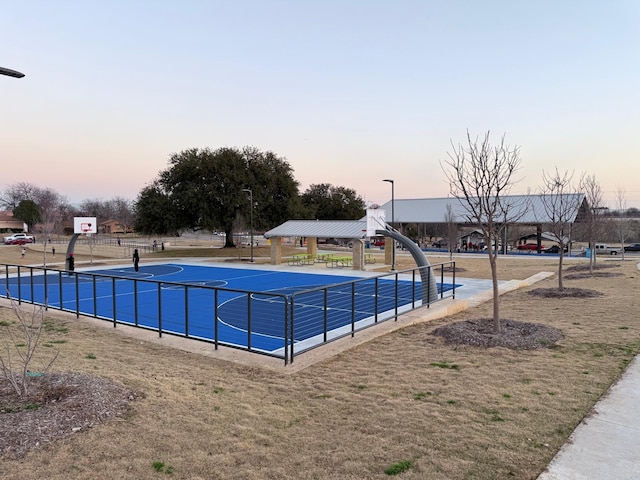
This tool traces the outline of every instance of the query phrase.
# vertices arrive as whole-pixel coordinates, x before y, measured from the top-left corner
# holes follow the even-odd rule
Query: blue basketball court
[[[0,291],[5,297],[8,292],[14,298],[84,315],[135,326],[280,356],[289,345],[311,345],[320,343],[421,305],[421,287],[419,275],[361,276],[275,270],[180,264],[143,265],[137,273],[130,267],[87,270],[71,274],[54,270],[30,270],[29,274],[7,277]],[[448,291],[454,287],[450,284],[437,284],[438,292]]]

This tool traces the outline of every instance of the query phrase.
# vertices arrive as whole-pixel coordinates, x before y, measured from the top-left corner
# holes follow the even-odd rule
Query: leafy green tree
[[[136,205],[137,215],[136,228],[143,233],[172,225],[176,230],[186,228],[196,230],[223,230],[226,236],[225,246],[233,247],[233,225],[239,213],[248,221],[253,206],[254,230],[267,229],[299,214],[298,183],[293,179],[291,167],[285,160],[270,152],[262,152],[253,147],[239,148],[202,149],[190,149],[171,156],[168,168],[160,173],[156,183],[142,192]],[[254,205],[250,204],[243,189],[251,189]],[[172,218],[161,221],[161,215]],[[141,218],[151,214],[151,219]],[[156,208],[160,202],[163,208]]]
[[[33,230],[33,226],[41,220],[40,211],[37,204],[33,200],[28,199],[24,200],[21,200],[15,208],[14,207],[13,213],[14,217],[25,222],[28,226],[28,230],[31,231]]]
[[[156,235],[174,234],[177,230],[177,223],[175,220],[175,209],[168,194],[163,190],[162,186],[156,181],[155,183],[144,188],[140,193],[137,199],[134,207],[135,215],[134,227],[137,232],[149,235],[158,234]]]
[[[302,207],[299,196],[298,183],[293,177],[293,171],[288,163],[271,152],[262,153],[252,147],[243,151],[250,159],[249,163],[250,183],[244,188],[251,188],[253,192],[254,204],[254,229],[259,230],[268,230],[290,219],[302,217]],[[248,219],[248,208],[243,210],[243,215]]]
[[[365,214],[365,201],[352,189],[347,188],[324,183],[311,185],[301,196],[301,200],[307,216],[312,219],[333,220],[350,220],[362,218]]]

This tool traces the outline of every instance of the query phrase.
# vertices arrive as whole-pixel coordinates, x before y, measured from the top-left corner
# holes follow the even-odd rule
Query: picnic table
[[[353,260],[351,256],[338,256],[336,257],[332,256],[327,260],[326,264],[327,268],[341,268],[348,267],[353,265]]]
[[[332,258],[334,254],[332,253],[324,253],[322,254],[317,254],[315,257],[315,261],[319,263],[326,263]]]
[[[296,254],[288,260],[288,265],[313,265],[315,262],[315,256],[310,254]]]

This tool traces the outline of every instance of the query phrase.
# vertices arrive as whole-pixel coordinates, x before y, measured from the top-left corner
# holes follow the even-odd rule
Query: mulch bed
[[[432,334],[443,339],[446,344],[453,345],[466,345],[484,348],[497,347],[502,347],[517,350],[530,350],[553,347],[557,341],[564,337],[563,333],[556,328],[541,324],[522,322],[511,320],[502,320],[502,330],[499,334],[494,332],[494,323],[492,318],[485,318],[481,319],[470,320],[453,323],[435,329]]]
[[[565,274],[563,278],[571,280],[575,280],[589,278],[595,278],[600,277],[604,278],[621,276],[624,274],[617,272],[596,272],[592,273],[586,273],[575,273],[566,275]]]
[[[68,372],[64,373],[51,373],[41,377],[30,378],[28,396],[18,396],[6,378],[0,378],[0,455],[12,453],[17,457],[21,457],[30,450],[51,441],[88,429],[110,418],[124,414],[129,409],[129,402],[137,397],[136,393],[107,379],[92,376],[81,373]]]
[[[594,298],[602,295],[603,294],[595,290],[571,287],[573,288],[564,288],[562,291],[557,288],[539,288],[526,292],[530,295],[545,298]]]
[[[566,272],[579,271],[590,271],[590,267],[589,264],[579,264],[568,267],[564,269]],[[620,267],[620,264],[606,263],[598,263],[592,266],[594,271],[596,270],[600,270]]]

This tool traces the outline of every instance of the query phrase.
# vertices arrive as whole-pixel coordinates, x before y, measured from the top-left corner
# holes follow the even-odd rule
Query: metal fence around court
[[[13,299],[19,303],[23,302],[108,321],[114,325],[126,325],[156,331],[158,335],[169,334],[212,343],[217,350],[219,345],[283,359],[286,365],[294,361],[294,356],[385,321],[396,319],[403,313],[433,303],[421,297],[424,290],[419,268],[410,269],[313,288],[281,288],[270,285],[270,291],[245,290],[220,286],[214,282],[184,283],[89,272],[70,272],[42,267],[5,264],[1,267],[4,277],[0,286],[0,297]],[[455,262],[446,262],[428,267],[439,280],[437,300],[455,297]],[[454,281],[445,285],[444,271],[451,272]]]

